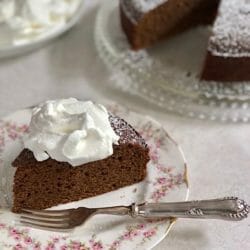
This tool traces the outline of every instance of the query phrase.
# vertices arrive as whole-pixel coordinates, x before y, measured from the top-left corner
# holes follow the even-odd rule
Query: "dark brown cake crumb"
[[[250,57],[244,56],[246,57],[226,57],[218,56],[214,55],[209,52],[207,52],[206,60],[205,61],[202,74],[201,75],[201,79],[204,80],[211,81],[228,82],[249,81],[250,79]]]
[[[120,118],[110,115],[110,121],[115,132],[120,136],[119,145],[113,145],[113,155],[105,159],[92,162],[75,167],[65,162],[59,162],[50,158],[46,161],[38,162],[34,157],[32,152],[27,149],[23,150],[13,163],[13,166],[17,168],[15,173],[13,190],[14,194],[14,199],[13,212],[20,212],[22,208],[43,209],[61,204],[79,200],[101,194],[142,181],[146,175],[146,166],[149,160],[148,149],[144,140],[130,125]]]

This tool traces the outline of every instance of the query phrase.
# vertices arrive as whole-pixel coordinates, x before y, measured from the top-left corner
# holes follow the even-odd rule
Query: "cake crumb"
[[[134,188],[132,192],[135,193],[137,192],[137,188]]]

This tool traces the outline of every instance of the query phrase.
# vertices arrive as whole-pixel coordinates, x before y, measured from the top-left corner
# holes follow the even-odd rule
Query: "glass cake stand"
[[[250,82],[229,83],[211,82],[200,81],[198,77],[205,56],[207,43],[210,31],[208,27],[200,27],[181,34],[157,45],[153,48],[136,52],[132,51],[120,26],[118,1],[114,0],[109,0],[102,4],[97,15],[95,31],[95,38],[96,46],[100,56],[110,70],[114,81],[109,81],[112,86],[130,94],[138,96],[162,108],[180,115],[202,119],[237,122],[250,122]]]

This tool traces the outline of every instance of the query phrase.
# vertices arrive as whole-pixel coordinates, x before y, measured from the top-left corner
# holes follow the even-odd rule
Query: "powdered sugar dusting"
[[[121,5],[123,9],[123,10],[126,14],[131,20],[132,22],[136,23],[144,13],[146,13],[154,9],[164,3],[168,1],[169,0],[121,0]]]
[[[213,28],[213,34],[210,39],[208,48],[210,52],[214,55],[222,56],[227,57],[239,57],[250,56],[250,0],[222,0],[219,8],[219,12]]]

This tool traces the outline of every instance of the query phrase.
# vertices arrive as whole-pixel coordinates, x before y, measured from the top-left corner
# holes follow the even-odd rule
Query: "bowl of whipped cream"
[[[0,58],[11,56],[26,52],[38,48],[50,40],[60,35],[75,25],[82,15],[84,7],[84,0],[4,0],[0,0]]]

